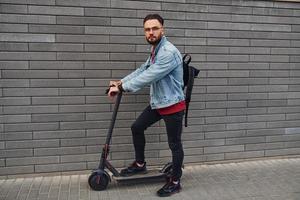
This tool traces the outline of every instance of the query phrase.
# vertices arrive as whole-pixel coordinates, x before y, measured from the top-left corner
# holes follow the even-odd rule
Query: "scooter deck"
[[[161,178],[165,176],[165,173],[160,172],[160,169],[149,169],[148,168],[147,173],[142,174],[138,174],[130,176],[121,176],[115,177],[117,176],[112,176],[114,180],[115,179],[117,181],[133,180],[144,179],[157,178]]]

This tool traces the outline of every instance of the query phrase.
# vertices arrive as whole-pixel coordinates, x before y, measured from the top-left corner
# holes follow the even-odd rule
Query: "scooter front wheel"
[[[100,191],[105,190],[107,187],[110,179],[108,175],[107,174],[102,172],[103,173],[99,172],[93,172],[89,177],[88,181],[89,185],[93,190]]]

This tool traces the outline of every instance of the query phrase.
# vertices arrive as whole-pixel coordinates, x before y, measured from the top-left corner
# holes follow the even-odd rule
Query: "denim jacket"
[[[150,105],[152,109],[157,109],[167,107],[177,103],[184,100],[183,85],[183,77],[182,58],[180,53],[176,47],[171,43],[163,36],[161,40],[155,49],[155,56],[154,63],[151,63],[150,55],[147,60],[147,61],[134,71],[122,79],[122,86],[125,91],[131,92],[135,92],[141,89],[146,86],[150,85]]]

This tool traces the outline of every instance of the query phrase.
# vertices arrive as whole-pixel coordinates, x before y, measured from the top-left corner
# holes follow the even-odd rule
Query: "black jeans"
[[[182,123],[184,112],[185,111],[181,111],[173,114],[167,115],[160,115],[157,110],[153,109],[153,111],[149,105],[145,109],[133,124],[131,127],[133,137],[133,141],[135,150],[135,157],[137,162],[144,162],[145,158],[144,156],[145,144],[145,138],[144,131],[153,124],[161,119],[163,119],[165,123],[167,132],[169,149],[170,147],[172,154],[173,176],[178,179],[182,176],[182,167],[184,155],[181,139],[182,127]]]

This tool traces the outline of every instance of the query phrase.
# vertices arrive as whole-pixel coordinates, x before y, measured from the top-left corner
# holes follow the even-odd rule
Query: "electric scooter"
[[[143,179],[162,178],[166,176],[171,173],[172,167],[172,163],[170,162],[166,164],[162,169],[148,169],[146,174],[140,174],[129,176],[122,176],[119,171],[115,168],[110,163],[107,159],[109,154],[109,146],[111,141],[113,129],[114,127],[118,111],[122,96],[122,92],[119,92],[117,96],[109,128],[105,143],[101,154],[100,161],[98,168],[94,170],[91,174],[88,179],[89,186],[94,190],[100,191],[105,190],[110,182],[111,182],[111,178],[109,174],[105,169],[108,169],[112,174],[112,178],[117,181],[141,180]],[[109,89],[105,92],[108,93]]]

